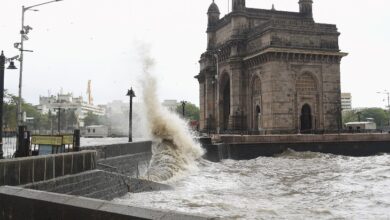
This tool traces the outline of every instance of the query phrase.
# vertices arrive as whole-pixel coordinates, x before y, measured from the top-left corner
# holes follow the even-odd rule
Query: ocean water
[[[118,203],[139,206],[165,209],[197,214],[202,214],[229,219],[390,219],[390,155],[382,155],[367,157],[348,157],[317,153],[289,151],[275,157],[260,157],[256,159],[244,161],[226,160],[220,163],[214,163],[203,160],[198,160],[198,168],[180,179],[170,183],[175,190],[167,191],[130,194],[113,201]]]

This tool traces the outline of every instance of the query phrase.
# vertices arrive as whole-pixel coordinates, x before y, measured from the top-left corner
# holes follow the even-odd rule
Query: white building
[[[41,96],[37,108],[42,114],[48,114],[49,112],[53,114],[57,114],[58,109],[65,110],[75,110],[75,111],[79,126],[82,127],[84,126],[84,119],[89,112],[97,115],[101,116],[105,115],[105,109],[99,106],[96,106],[83,101],[83,97],[73,97],[73,93],[68,93],[66,94],[58,94],[57,96],[53,96],[45,97]]]
[[[352,110],[352,98],[351,93],[341,93],[341,102],[342,110]]]
[[[179,104],[177,100],[164,100],[162,104],[165,107],[171,111],[176,111],[177,107]]]

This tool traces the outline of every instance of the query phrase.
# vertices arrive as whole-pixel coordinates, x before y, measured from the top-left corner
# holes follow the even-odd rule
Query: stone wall
[[[137,178],[145,173],[152,155],[151,152],[143,152],[145,153],[140,153],[121,156],[98,160],[98,164],[97,165],[98,169],[114,172],[115,172],[128,176]]]
[[[77,196],[81,196],[90,198],[106,200],[111,200],[115,198],[121,197],[130,192],[134,193],[137,192],[154,191],[172,189],[169,186],[144,180],[130,178],[121,174],[97,170],[95,170],[75,175],[71,175],[51,180],[34,183],[23,186],[25,188],[37,190],[57,193]]]
[[[96,150],[97,152],[97,159],[103,159],[120,156],[132,154],[134,154],[146,152],[151,152],[152,142],[150,141],[144,141],[140,142],[136,142],[128,143],[116,144],[100,146],[96,146],[86,147],[82,149],[85,150]]]
[[[305,143],[328,142],[365,142],[386,141],[390,141],[390,134],[326,134],[322,135],[215,135],[213,140],[225,143]]]
[[[156,209],[152,209],[116,204],[106,201],[60,194],[44,192],[14,187],[5,186],[0,188],[0,219],[9,220],[30,220],[53,219],[64,219],[103,220],[107,219],[116,220],[143,219],[176,220],[194,220],[219,219],[200,215],[191,215],[178,212],[169,211]]]
[[[48,180],[62,176],[80,173],[86,171],[96,169],[96,151],[86,151],[69,153],[52,155],[21,158],[14,159],[0,160],[0,185],[8,185],[12,186]]]
[[[229,159],[244,160],[253,159],[262,156],[273,156],[282,153],[287,150],[290,149],[301,152],[306,151],[326,153],[351,156],[366,156],[375,155],[381,153],[390,153],[390,134],[347,134],[343,135],[286,135],[252,136],[242,136],[236,135],[226,136],[222,136],[216,139],[222,143],[216,144],[205,143],[203,146],[207,152],[204,157],[211,161],[217,162],[223,159]]]

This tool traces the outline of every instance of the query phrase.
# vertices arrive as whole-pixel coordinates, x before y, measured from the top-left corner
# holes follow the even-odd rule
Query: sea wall
[[[80,173],[86,171],[96,169],[96,151],[85,150],[85,151],[68,153],[52,155],[31,157],[12,159],[0,160],[0,185],[8,185],[13,186],[48,180],[62,176]]]
[[[150,141],[143,141],[141,142],[136,142],[126,143],[107,145],[93,146],[82,148],[84,150],[96,150],[97,152],[97,158],[98,160],[121,156],[125,155],[143,153],[147,152],[151,153],[152,149],[152,142]]]
[[[145,173],[152,155],[151,152],[143,152],[145,153],[140,153],[121,156],[98,160],[97,167],[97,168],[101,170],[105,170],[111,172],[115,172],[128,176],[137,178]]]
[[[21,186],[25,188],[37,190],[57,193],[92,198],[96,199],[109,200],[123,196],[129,192],[140,192],[172,189],[169,186],[152,182],[146,180],[134,179],[117,173],[113,173],[99,170],[95,170],[75,175],[71,175],[47,181],[29,184]]]
[[[312,135],[301,134],[291,135],[218,135],[214,136],[214,140],[218,140],[220,142],[233,144],[240,143],[303,143],[313,143],[330,142],[334,143],[343,142],[385,142],[390,141],[390,134],[384,133],[371,133],[373,134],[365,133],[357,133],[353,134],[334,134]]]
[[[72,219],[95,220],[107,220],[105,219],[116,220],[143,219],[176,220],[196,220],[219,219],[198,215],[192,215],[176,212],[164,210],[144,208],[138,207],[121,205],[106,201],[60,194],[38,191],[29,189],[25,189],[17,187],[4,186],[0,188],[0,219],[9,220],[30,220],[53,219]]]
[[[368,156],[383,153],[390,153],[390,134],[335,134],[331,135],[274,135],[252,136],[230,135],[223,135],[214,137],[213,145],[209,143],[211,139],[203,140],[203,146],[207,152],[204,157],[211,161],[217,162],[223,159],[231,159],[242,160],[253,159],[262,156],[273,156],[282,153],[288,149],[299,151],[308,151],[350,156]]]
[[[82,149],[97,150],[97,168],[103,170],[111,172],[115,172],[132,177],[138,177],[144,173],[145,173],[152,155],[152,141],[144,141],[142,142],[136,142],[117,144],[108,145],[102,146],[95,146],[84,148]]]

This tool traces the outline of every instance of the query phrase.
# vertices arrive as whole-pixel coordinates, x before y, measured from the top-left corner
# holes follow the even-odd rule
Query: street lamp
[[[133,91],[132,86],[130,90],[128,90],[127,96],[131,97],[130,98],[130,102],[129,117],[129,141],[127,142],[132,142],[132,106],[133,98],[136,97],[134,90]]]
[[[23,53],[24,51],[28,52],[32,52],[34,51],[24,49],[24,41],[28,39],[27,35],[32,28],[31,27],[27,25],[26,27],[24,24],[25,12],[30,10],[33,11],[39,11],[33,8],[51,3],[62,1],[63,0],[53,0],[55,1],[51,1],[38,4],[34,5],[28,7],[22,6],[22,27],[20,33],[21,37],[21,41],[17,43],[13,44],[15,48],[19,49],[20,53],[20,63],[19,84],[18,104],[17,111],[17,121],[18,125],[22,124],[22,101],[21,103],[22,97],[22,85],[23,67],[23,63],[24,59]]]
[[[3,52],[4,51],[1,51],[0,58],[0,159],[3,159],[3,113],[4,93],[4,78],[5,66],[6,62],[10,62],[10,64],[8,68],[6,69],[17,69],[14,64],[14,59],[17,59],[17,56],[9,59],[6,58]]]
[[[181,101],[182,109],[182,113],[183,119],[185,116],[185,106],[187,103],[187,101]]]

